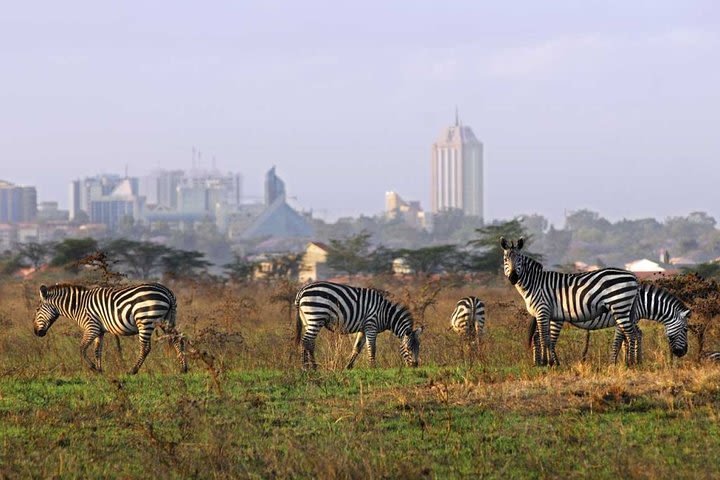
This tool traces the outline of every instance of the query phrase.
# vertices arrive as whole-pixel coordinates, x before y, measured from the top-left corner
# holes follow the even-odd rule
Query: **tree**
[[[196,251],[176,250],[172,249],[162,257],[163,271],[165,275],[175,278],[185,278],[194,276],[202,273],[206,273],[210,263],[204,259],[204,254],[200,252]]]
[[[453,269],[457,268],[460,262],[459,253],[456,246],[452,245],[442,245],[415,249],[404,249],[396,251],[397,255],[405,259],[409,268],[417,275],[433,273],[448,269]]]
[[[303,254],[293,253],[284,254],[273,256],[271,260],[272,265],[270,273],[270,277],[297,279],[299,273],[300,263]]]
[[[236,254],[234,258],[233,262],[224,265],[226,275],[232,280],[238,282],[242,282],[250,280],[253,278],[253,274],[257,265]]]
[[[516,240],[521,237],[524,237],[526,245],[530,243],[533,237],[527,234],[521,222],[517,218],[513,220],[501,223],[486,226],[482,228],[476,229],[479,238],[468,242],[469,246],[480,249],[480,253],[471,257],[468,266],[470,269],[479,271],[496,272],[502,268],[503,260],[503,252],[500,246],[500,237],[504,237],[509,240]],[[533,257],[539,259],[541,255],[530,253],[524,249],[523,253]]]
[[[107,253],[117,258],[128,267],[132,275],[137,278],[146,279],[150,278],[153,272],[161,268],[163,264],[163,260],[164,256],[172,252],[172,249],[163,245],[150,242],[140,242],[121,238],[111,241],[106,247]]]
[[[92,238],[69,238],[55,245],[54,250],[54,255],[49,265],[61,267],[73,272],[78,272],[78,267],[77,262],[98,250],[98,244],[96,240]]]
[[[371,234],[365,231],[358,234],[350,236],[344,239],[331,239],[329,242],[329,250],[327,258],[327,266],[338,271],[345,272],[350,277],[366,270],[369,264],[368,260],[369,254]]]
[[[387,274],[392,273],[392,262],[398,255],[397,251],[385,247],[380,245],[369,255],[366,267],[366,271],[372,274]]]
[[[51,254],[54,246],[50,243],[45,243],[30,242],[26,243],[19,243],[15,245],[20,259],[28,261],[32,267],[36,269],[46,262]]]

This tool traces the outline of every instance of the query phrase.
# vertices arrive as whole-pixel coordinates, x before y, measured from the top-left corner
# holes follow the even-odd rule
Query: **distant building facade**
[[[37,213],[37,195],[35,187],[27,186],[20,186],[4,181],[0,181],[0,223],[16,223],[31,222],[35,220]]]
[[[129,218],[139,221],[142,217],[145,198],[139,195],[139,180],[134,177],[121,177],[117,175],[101,175],[94,177],[89,177],[72,181],[70,185],[70,210],[69,217],[71,221],[82,221],[86,223],[101,224],[112,230],[118,227],[123,220]]]
[[[432,147],[431,172],[431,200],[432,212],[436,213],[452,209],[462,210],[464,214],[484,218],[483,157],[483,145],[477,138],[470,127],[461,125],[456,112],[455,124],[443,130],[439,137]]]
[[[406,201],[395,192],[391,191],[386,193],[385,198],[385,215],[386,219],[391,220],[399,219],[408,225],[418,229],[423,228],[427,228],[427,225],[425,213],[421,207],[419,201]]]

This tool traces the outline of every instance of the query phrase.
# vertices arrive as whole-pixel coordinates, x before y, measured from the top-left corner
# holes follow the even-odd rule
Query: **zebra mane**
[[[526,266],[532,269],[539,269],[544,270],[543,264],[529,255],[516,251],[516,252],[522,259]]]
[[[83,285],[67,283],[57,283],[47,287],[47,292],[48,296],[70,288],[82,291],[87,291],[89,288]]]

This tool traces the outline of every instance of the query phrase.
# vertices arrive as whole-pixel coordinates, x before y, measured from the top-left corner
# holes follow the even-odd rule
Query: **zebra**
[[[640,284],[632,311],[632,318],[637,323],[641,318],[656,321],[664,325],[665,331],[671,351],[676,357],[682,357],[687,353],[688,345],[688,322],[692,312],[676,297],[666,290],[650,284]],[[578,322],[571,321],[572,325],[585,330],[595,330],[617,326],[612,315],[608,312],[590,320]],[[529,326],[528,339],[536,364],[540,356],[538,346],[539,339],[534,318]],[[612,347],[612,361],[616,362],[621,345],[626,341],[621,329],[616,327]],[[638,337],[638,359],[641,359],[642,339],[642,333],[636,325]],[[555,344],[557,337],[553,338],[552,333],[560,330],[551,328],[551,343]]]
[[[150,283],[133,286],[117,287],[99,287],[89,288],[81,285],[59,284],[48,287],[44,285],[39,288],[41,301],[37,309],[34,324],[34,334],[40,337],[45,336],[48,330],[61,315],[76,321],[83,332],[80,348],[82,358],[94,372],[102,372],[101,358],[103,337],[105,333],[125,336],[138,334],[140,343],[140,356],[129,374],[137,373],[151,349],[151,337],[156,325],[171,335],[171,342],[177,353],[182,372],[187,372],[187,364],[184,352],[184,340],[175,328],[176,314],[176,298],[170,289],[158,283]],[[94,362],[89,359],[86,350],[94,342]]]
[[[484,331],[485,319],[485,307],[483,302],[474,296],[467,296],[458,301],[450,319],[451,329],[457,333],[463,335],[468,339],[480,338]]]
[[[701,356],[702,360],[717,362],[720,361],[720,351],[716,351],[712,352],[705,353]]]
[[[317,368],[314,356],[315,340],[320,330],[325,327],[332,331],[336,328],[343,333],[357,333],[352,355],[345,368],[351,369],[365,343],[371,364],[375,367],[376,341],[377,335],[386,330],[392,331],[401,341],[400,353],[406,365],[417,367],[422,327],[414,329],[412,316],[409,310],[404,306],[389,300],[385,293],[375,289],[354,287],[342,284],[323,281],[307,284],[297,292],[294,304],[297,310],[295,338],[296,344],[302,343],[303,351],[303,368]]]
[[[546,271],[539,262],[521,253],[524,242],[522,236],[516,244],[507,242],[505,238],[501,236],[500,243],[503,250],[503,265],[504,275],[514,285],[525,301],[527,312],[536,319],[540,328],[539,343],[543,359],[549,359],[549,365],[556,365],[558,361],[551,338],[557,338],[564,321],[586,321],[609,311],[629,343],[630,359],[633,364],[637,362],[637,339],[636,326],[630,317],[632,306],[638,290],[638,281],[634,274],[624,270],[609,268],[578,274],[569,274],[553,271]]]

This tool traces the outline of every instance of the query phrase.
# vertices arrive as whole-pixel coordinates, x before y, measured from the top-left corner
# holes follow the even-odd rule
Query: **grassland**
[[[31,335],[37,284],[7,282],[0,287],[0,457],[0,477],[114,478],[473,478],[611,478],[720,478],[720,423],[720,367],[689,358],[670,360],[661,329],[646,325],[645,365],[635,369],[607,365],[611,332],[593,334],[587,362],[580,362],[585,333],[571,328],[563,332],[558,348],[563,364],[556,370],[531,367],[530,356],[523,344],[526,318],[514,291],[504,286],[461,285],[445,287],[425,316],[420,369],[402,368],[396,339],[386,332],[379,338],[378,369],[369,369],[363,357],[354,371],[341,370],[351,350],[350,338],[323,331],[318,349],[319,371],[301,372],[299,354],[291,341],[290,318],[280,299],[283,288],[273,285],[236,286],[171,284],[179,299],[179,325],[197,349],[214,355],[212,367],[196,358],[188,375],[180,375],[170,348],[158,341],[138,376],[126,376],[136,352],[135,338],[123,339],[120,353],[112,341],[105,342],[105,375],[95,375],[80,364],[78,327],[61,318],[44,339]],[[487,303],[487,335],[479,352],[470,350],[446,330],[448,316],[456,300],[468,292],[481,296]],[[408,297],[423,295],[422,285],[378,285]]]

